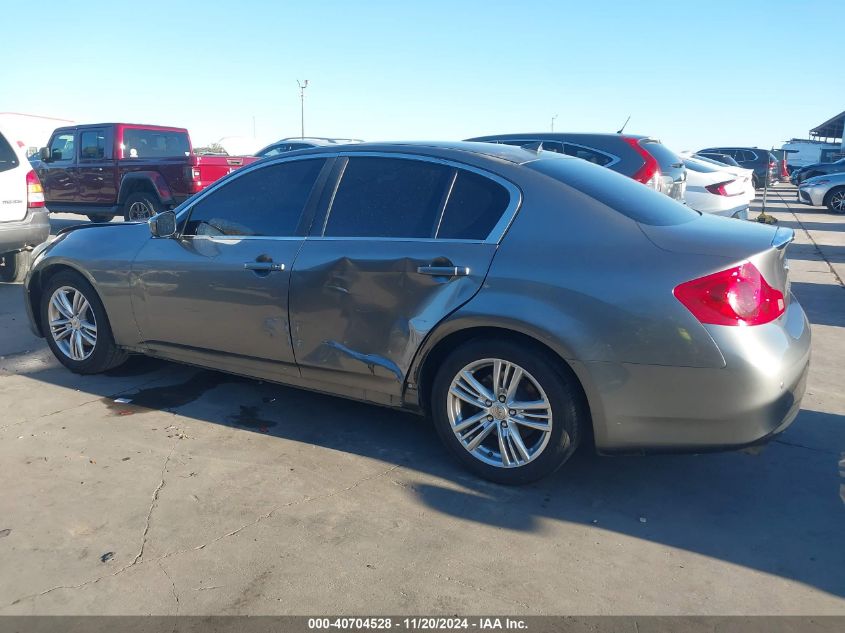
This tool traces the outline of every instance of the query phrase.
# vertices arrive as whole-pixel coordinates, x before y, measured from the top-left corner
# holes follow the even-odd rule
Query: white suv
[[[31,249],[47,239],[50,231],[48,212],[45,207],[43,189],[39,179],[22,150],[10,135],[0,128],[0,281],[7,282],[22,281],[25,275]]]

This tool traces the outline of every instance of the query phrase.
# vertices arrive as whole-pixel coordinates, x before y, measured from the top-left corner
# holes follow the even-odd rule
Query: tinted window
[[[323,235],[341,237],[394,237],[425,238],[432,237],[439,218],[448,179],[451,175],[451,169],[441,164],[414,160],[370,157],[351,157],[348,162],[335,196]]]
[[[258,154],[259,157],[269,157],[277,155],[287,151],[287,144],[280,144],[269,147]]]
[[[74,136],[73,132],[69,132],[60,134],[54,137],[50,145],[51,157],[52,161],[66,161],[73,160],[74,156]]]
[[[690,170],[703,173],[712,173],[720,171],[720,170],[716,165],[712,165],[702,162],[691,160],[685,160],[684,163],[685,167]]]
[[[640,146],[651,154],[658,162],[663,172],[675,166],[682,164],[680,157],[673,152],[659,141],[649,140],[644,140],[640,142]]]
[[[568,143],[566,143],[564,147],[564,153],[568,155],[583,159],[598,165],[603,166],[611,162],[613,158],[607,154],[585,147]]]
[[[188,156],[190,152],[190,146],[186,132],[125,128],[123,134],[123,142],[122,146],[124,158],[154,158]]]
[[[509,192],[501,185],[481,175],[463,170],[457,170],[456,180],[451,190],[436,237],[446,239],[462,239],[483,240],[487,238],[507,207],[510,200]]]
[[[9,170],[19,165],[17,156],[9,142],[0,134],[0,172]]]
[[[231,236],[296,236],[302,212],[325,160],[296,161],[263,167],[234,178],[195,204],[184,231],[186,235]]]
[[[535,139],[522,139],[518,140],[512,140],[492,141],[494,142],[509,145],[521,147],[529,144],[542,143],[542,150],[558,153],[564,153],[564,144],[558,141]]]
[[[86,130],[81,132],[80,137],[80,146],[81,144],[80,159],[82,160],[103,159],[105,156],[105,130]]]
[[[644,224],[661,226],[685,223],[699,217],[699,213],[642,184],[608,169],[600,169],[582,162],[562,159],[547,159],[530,162],[525,166],[562,182],[580,191],[606,205],[612,209],[636,221]]]

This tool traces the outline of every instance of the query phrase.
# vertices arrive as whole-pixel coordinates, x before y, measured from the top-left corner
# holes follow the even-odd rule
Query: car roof
[[[330,153],[337,150],[353,153],[362,153],[369,152],[414,153],[435,156],[457,152],[506,161],[518,165],[527,163],[540,158],[540,152],[511,145],[464,141],[401,141],[397,142],[369,142],[347,145],[341,148],[330,146],[321,146],[297,150],[283,154],[286,156],[292,156],[310,154]],[[553,152],[542,152],[543,158],[552,157],[565,160],[574,158]]]
[[[123,127],[147,129],[157,131],[162,131],[189,132],[186,128],[148,124],[126,123],[105,122],[103,123],[95,123],[77,124],[57,127],[55,131],[62,130],[74,130],[86,128],[107,127]]]
[[[469,141],[473,141],[485,139],[501,139],[518,140],[526,138],[541,140],[555,140],[602,137],[603,138],[630,138],[640,140],[644,139],[657,140],[650,136],[646,135],[610,133],[602,132],[602,133],[562,132],[527,132],[525,133],[518,133],[496,134],[480,136],[467,139]]]

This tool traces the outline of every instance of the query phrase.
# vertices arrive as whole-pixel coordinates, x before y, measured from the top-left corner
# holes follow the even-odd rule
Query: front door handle
[[[454,266],[436,266],[430,265],[428,266],[421,266],[417,268],[417,273],[435,276],[449,277],[466,276],[470,274],[470,267]]]
[[[280,263],[257,261],[245,262],[243,265],[245,270],[269,272],[281,271],[285,271],[285,264]]]

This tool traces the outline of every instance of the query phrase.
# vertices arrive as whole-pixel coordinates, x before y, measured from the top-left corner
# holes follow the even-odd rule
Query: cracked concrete
[[[0,530],[11,530],[0,542],[0,614],[270,614],[477,613],[506,611],[525,614],[845,614],[845,482],[845,396],[840,385],[845,356],[845,292],[840,283],[845,227],[838,217],[793,204],[779,186],[769,201],[769,211],[798,233],[790,252],[793,288],[813,321],[814,354],[804,409],[791,429],[759,454],[601,458],[581,454],[551,479],[523,488],[504,488],[474,479],[445,455],[429,425],[414,416],[254,381],[211,379],[196,399],[165,411],[115,403],[113,397],[203,379],[197,369],[143,359],[107,376],[76,377],[57,364],[41,342],[26,331],[19,287],[0,286],[0,407]],[[255,423],[240,413],[257,411]]]

